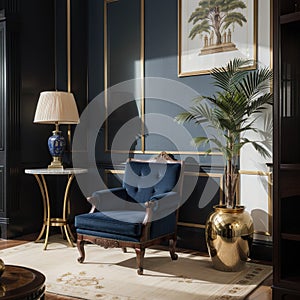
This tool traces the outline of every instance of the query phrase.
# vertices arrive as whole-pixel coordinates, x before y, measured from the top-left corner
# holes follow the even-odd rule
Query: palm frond
[[[246,138],[242,139],[244,140],[243,144],[251,144],[259,154],[265,158],[267,158],[271,157],[270,153],[267,148],[263,145],[261,141],[253,141]]]
[[[236,91],[236,85],[247,75],[249,71],[244,68],[248,67],[249,65],[253,65],[253,60],[244,60],[237,58],[228,62],[228,64],[224,67],[216,68],[212,69],[211,74],[214,80],[214,84],[218,87],[227,92],[231,93]]]
[[[179,114],[175,117],[175,119],[178,123],[182,124],[186,122],[189,122],[195,119],[195,118],[190,112],[186,111],[187,112],[183,112]]]
[[[205,137],[197,137],[193,139],[194,142],[196,146],[199,146],[203,144],[209,143],[209,138]]]
[[[272,73],[269,69],[265,68],[261,70],[256,70],[248,73],[238,84],[237,88],[239,91],[243,91],[246,97],[250,99],[254,99],[259,95],[266,93],[270,91],[272,77]]]
[[[268,93],[259,97],[259,98],[255,100],[250,103],[246,112],[249,117],[252,114],[260,112],[265,109],[267,104],[272,104],[273,99],[273,95],[269,93]]]

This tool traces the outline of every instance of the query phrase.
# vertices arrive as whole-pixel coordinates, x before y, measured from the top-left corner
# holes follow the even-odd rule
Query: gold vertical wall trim
[[[254,37],[253,35],[254,41],[254,60],[257,61],[257,57],[258,39],[258,0],[253,0],[254,4],[254,12],[253,10],[254,18]],[[255,63],[253,67],[256,68]]]
[[[181,72],[181,51],[182,53],[181,44],[182,35],[181,31],[181,27],[182,19],[181,21],[182,9],[182,5],[181,0],[178,0],[178,55],[177,59],[178,67],[177,65],[178,71],[178,76],[180,77],[182,75]]]
[[[223,197],[224,185],[223,187],[224,176],[225,175],[221,174],[220,181],[220,199],[219,204],[222,205],[223,203]]]
[[[70,148],[67,150],[71,151],[71,126],[72,125],[68,124],[67,133],[67,144],[68,146],[66,147]]]
[[[108,151],[108,119],[107,121],[108,116],[107,112],[108,108],[108,101],[107,97],[108,97],[107,93],[108,83],[108,65],[107,58],[108,60],[107,47],[107,3],[109,3],[109,0],[104,0],[104,19],[103,17],[104,23],[104,95],[105,115],[105,152]]]
[[[272,223],[273,215],[273,209],[272,192],[273,180],[272,176],[272,172],[269,172],[268,177],[268,206],[269,218],[268,220],[269,224],[268,229],[271,236],[273,233],[273,221]]]
[[[57,9],[56,0],[54,0],[54,78],[55,82],[54,83],[55,87],[55,91],[57,91],[57,22],[56,11]]]
[[[141,0],[141,12],[140,10],[141,16],[140,25],[141,29],[140,38],[141,39],[140,44],[141,49],[140,50],[140,59],[141,75],[140,73],[141,79],[141,130],[141,150],[144,154],[145,150],[145,99],[145,83],[144,85],[145,70],[144,66],[145,60],[145,12],[145,0]]]
[[[72,0],[67,0],[67,84],[68,92],[71,92],[71,5],[70,1]]]
[[[274,22],[273,9],[273,0],[269,0],[270,2],[270,13],[269,11],[270,15],[270,68],[273,68],[273,26]]]
[[[70,94],[71,90],[71,3],[70,1],[72,0],[67,0],[67,90]],[[69,151],[71,148],[71,126],[72,125],[68,124],[67,133],[67,146]]]
[[[273,12],[274,7],[273,6],[273,0],[270,0],[270,68],[273,69],[273,42],[274,44],[273,35],[274,17]],[[274,92],[273,81],[274,80],[270,79],[271,81],[271,87],[270,89],[272,93]]]

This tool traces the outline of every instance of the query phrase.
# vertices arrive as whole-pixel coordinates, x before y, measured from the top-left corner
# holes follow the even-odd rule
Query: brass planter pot
[[[214,206],[214,211],[207,220],[206,225],[206,242],[213,265],[216,269],[223,271],[238,271],[242,269],[249,258],[250,250],[253,238],[253,221],[251,215],[241,206],[231,209],[224,206]]]

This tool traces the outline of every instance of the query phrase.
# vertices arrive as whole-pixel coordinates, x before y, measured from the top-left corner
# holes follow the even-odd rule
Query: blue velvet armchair
[[[98,191],[94,192],[92,196],[87,199],[92,205],[92,209],[90,213],[83,214],[75,216],[75,224],[77,236],[77,247],[80,254],[78,260],[81,264],[85,258],[84,244],[88,242],[96,244],[106,248],[118,247],[123,249],[126,253],[126,247],[134,248],[136,253],[137,271],[139,275],[143,274],[143,260],[146,248],[153,245],[162,243],[165,239],[169,241],[169,249],[172,260],[176,260],[178,256],[175,251],[177,237],[176,233],[178,214],[178,208],[180,204],[182,192],[183,172],[183,162],[171,159],[165,152],[153,160],[147,161],[128,159],[125,166],[125,172],[122,187]]]

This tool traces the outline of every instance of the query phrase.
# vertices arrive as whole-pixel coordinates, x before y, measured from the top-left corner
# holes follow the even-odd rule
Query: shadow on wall
[[[253,219],[254,227],[255,232],[262,233],[270,233],[271,235],[272,229],[272,224],[270,224],[270,215],[265,211],[261,209],[254,209],[251,211],[251,215]]]

